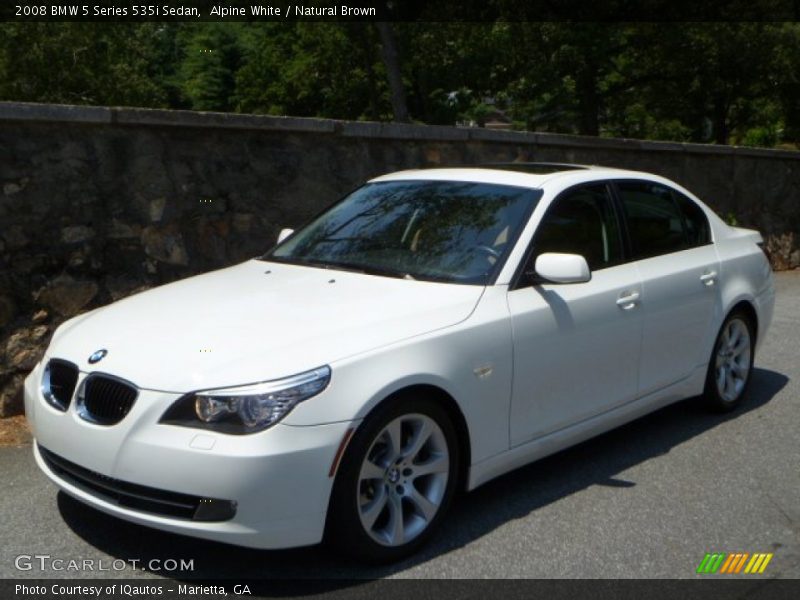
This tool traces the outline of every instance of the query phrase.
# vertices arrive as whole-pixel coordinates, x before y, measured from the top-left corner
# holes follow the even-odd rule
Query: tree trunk
[[[367,79],[367,85],[369,92],[369,102],[368,115],[371,120],[376,121],[380,119],[380,112],[379,107],[380,101],[378,91],[377,79],[374,67],[374,45],[375,41],[373,32],[359,23],[348,23],[348,34],[351,38],[356,40],[360,47],[363,57],[363,67],[365,71]]]
[[[380,22],[376,24],[380,36],[382,57],[387,73],[391,96],[391,101],[395,122],[410,122],[406,98],[405,88],[402,79],[398,51],[394,31],[390,23],[386,22]]]

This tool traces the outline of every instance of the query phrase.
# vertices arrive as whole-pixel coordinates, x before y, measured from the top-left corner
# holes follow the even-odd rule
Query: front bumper
[[[40,391],[41,369],[39,365],[25,381],[25,409],[35,439],[34,452],[37,463],[44,473],[65,492],[100,510],[137,523],[172,532],[244,546],[260,548],[284,548],[318,543],[322,538],[332,481],[328,473],[345,432],[354,424],[347,422],[302,427],[278,424],[260,433],[237,436],[157,423],[162,414],[180,396],[143,389],[128,415],[117,425],[103,426],[87,422],[77,415],[73,401],[66,412],[60,412],[45,402]],[[206,522],[129,508],[64,475],[43,459],[40,447],[84,469],[120,482],[181,494],[232,501],[236,508],[234,516],[226,521]]]

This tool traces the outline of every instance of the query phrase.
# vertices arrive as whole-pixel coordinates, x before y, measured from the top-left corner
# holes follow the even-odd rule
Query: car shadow
[[[521,518],[538,509],[594,485],[628,488],[636,485],[615,476],[633,466],[668,452],[674,447],[727,421],[738,418],[767,404],[790,381],[785,375],[765,369],[755,369],[748,400],[739,410],[723,415],[708,413],[696,399],[682,401],[571,448],[505,475],[459,498],[433,541],[413,557],[391,565],[367,566],[349,561],[319,546],[281,551],[254,550],[162,532],[126,522],[91,508],[62,493],[58,495],[58,508],[66,524],[85,541],[112,557],[129,561],[135,560],[146,569],[153,559],[165,564],[166,559],[193,560],[194,571],[168,572],[152,569],[152,573],[188,582],[193,579],[284,580],[315,579],[314,590],[320,592],[362,584],[369,580],[386,577],[462,547],[513,520]],[[281,595],[291,595],[286,586],[270,588]]]

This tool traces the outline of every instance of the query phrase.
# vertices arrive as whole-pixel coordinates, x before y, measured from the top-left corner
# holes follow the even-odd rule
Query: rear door
[[[663,184],[644,180],[621,180],[616,182],[616,189],[624,214],[631,246],[632,257],[636,262],[643,285],[642,306],[644,325],[639,372],[639,397],[654,392],[689,376],[695,368],[708,362],[708,341],[712,337],[714,309],[720,300],[718,280],[720,269],[718,257],[711,239],[708,221],[702,209],[692,200],[676,190]]]

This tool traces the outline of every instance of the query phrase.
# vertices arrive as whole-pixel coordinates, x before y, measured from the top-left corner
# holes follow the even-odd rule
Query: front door
[[[600,183],[571,188],[560,195],[548,209],[534,236],[526,270],[530,270],[538,255],[545,252],[562,252],[584,255],[592,272],[591,280],[585,283],[557,284],[533,281],[530,285],[518,285],[507,294],[512,324],[514,352],[514,370],[510,430],[512,447],[602,413],[636,398],[639,361],[643,322],[641,307],[642,287],[636,264],[625,263],[618,216],[606,184]]]

